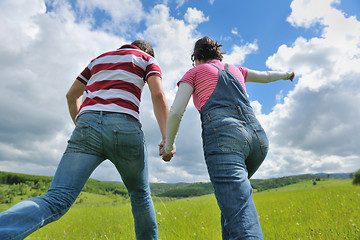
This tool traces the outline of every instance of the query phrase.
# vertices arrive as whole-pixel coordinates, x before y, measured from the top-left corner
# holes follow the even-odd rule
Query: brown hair
[[[150,56],[155,57],[154,51],[152,45],[146,41],[144,40],[135,40],[135,41],[130,44],[133,45],[134,45],[138,47],[142,50],[145,51],[147,48],[149,51],[149,55],[152,55]]]
[[[212,39],[207,36],[206,36],[196,41],[193,53],[191,57],[192,62],[193,61],[198,60],[203,60],[208,61],[206,60],[216,59],[222,61],[223,57],[222,54],[225,54],[225,52],[221,52],[220,47],[222,47],[222,45],[217,42],[213,41]]]

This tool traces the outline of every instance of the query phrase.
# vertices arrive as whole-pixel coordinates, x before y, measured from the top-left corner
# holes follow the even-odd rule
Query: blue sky
[[[191,66],[190,56],[195,40],[206,35],[224,45],[223,51],[227,52],[223,61],[256,70],[293,70],[296,75],[294,82],[283,81],[267,84],[247,83],[247,90],[251,103],[266,131],[270,142],[269,155],[253,178],[267,178],[307,173],[328,172],[352,172],[360,168],[359,134],[360,128],[359,92],[360,58],[360,2],[356,0],[304,0],[278,1],[256,0],[252,1],[234,0],[117,0],[2,0],[0,4],[0,12],[5,22],[0,27],[0,60],[2,64],[0,106],[0,170],[5,171],[53,176],[74,126],[67,111],[65,95],[72,82],[90,60],[103,52],[117,48],[136,39],[144,38],[154,45],[156,57],[162,67],[164,88],[170,106],[176,93],[176,83]],[[160,136],[152,110],[149,92],[145,87],[141,105],[141,118],[146,138],[151,182],[184,182],[209,181],[203,158],[199,115],[191,103],[184,115],[176,142],[178,152],[170,163],[163,163],[157,155],[157,146]],[[118,181],[119,177],[112,164],[107,160],[91,176],[96,179]]]

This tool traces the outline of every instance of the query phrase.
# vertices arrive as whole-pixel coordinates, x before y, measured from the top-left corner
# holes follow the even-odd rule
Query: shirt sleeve
[[[195,88],[195,83],[194,85],[196,73],[196,68],[191,68],[193,69],[188,70],[185,74],[177,84],[179,87],[181,82],[185,82],[189,84],[194,90]]]
[[[161,69],[159,64],[155,58],[151,58],[146,68],[146,75],[144,80],[147,81],[148,78],[153,75],[160,76],[158,77],[162,78],[162,74]]]
[[[243,76],[245,81],[245,83],[248,75],[248,69],[244,67],[238,67],[238,68]]]
[[[91,72],[89,66],[87,66],[78,76],[76,79],[83,83],[85,85],[87,85],[88,82],[91,77]]]
[[[186,109],[188,103],[193,92],[193,88],[188,84],[185,82],[181,82],[179,86],[178,90],[173,103],[170,110],[167,122],[166,136],[165,151],[168,154],[172,152],[175,140],[179,127],[182,117]]]

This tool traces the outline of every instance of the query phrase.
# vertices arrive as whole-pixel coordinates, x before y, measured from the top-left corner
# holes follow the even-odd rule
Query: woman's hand
[[[288,80],[293,81],[293,80],[295,76],[294,72],[290,71],[288,72],[289,76]]]
[[[167,154],[169,153],[166,153],[164,147],[163,148],[161,152],[162,152],[162,155],[161,153],[163,161],[168,162],[170,161],[176,152],[176,147],[174,144],[174,147],[171,153]]]

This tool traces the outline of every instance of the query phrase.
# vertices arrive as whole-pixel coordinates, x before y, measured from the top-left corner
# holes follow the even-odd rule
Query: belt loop
[[[99,111],[99,124],[102,124],[103,120],[104,112],[103,111]]]
[[[241,107],[242,106],[237,106],[237,109],[240,115],[242,116],[243,114]]]
[[[206,113],[206,117],[207,121],[211,121],[211,118],[209,113]]]

